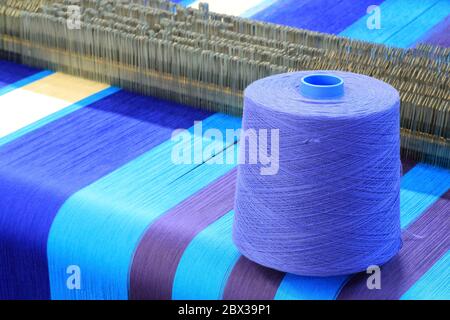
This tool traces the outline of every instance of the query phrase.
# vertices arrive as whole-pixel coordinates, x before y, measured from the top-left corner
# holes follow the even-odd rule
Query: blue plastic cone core
[[[314,99],[325,99],[339,97],[343,95],[344,91],[344,83],[343,79],[337,76],[330,74],[312,74],[306,76],[301,79],[300,91],[303,96]]]

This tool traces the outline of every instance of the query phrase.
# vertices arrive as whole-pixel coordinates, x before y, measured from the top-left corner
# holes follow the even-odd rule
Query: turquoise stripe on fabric
[[[48,242],[48,254],[50,274],[51,295],[53,299],[128,299],[129,270],[135,248],[147,227],[162,214],[233,168],[236,164],[213,164],[216,159],[212,158],[209,163],[182,165],[173,164],[171,160],[172,150],[177,142],[171,140],[160,145],[72,196],[60,209],[52,225]],[[237,129],[241,126],[240,119],[220,114],[216,114],[203,121],[203,129],[214,128],[223,131],[228,128]],[[80,290],[69,290],[66,285],[66,268],[73,264],[80,268],[82,276],[82,286]],[[202,137],[194,136],[185,143],[191,145],[202,142]],[[236,156],[236,144],[232,144],[225,152]],[[218,142],[204,139],[203,144],[220,143]],[[189,128],[190,133],[195,129]]]
[[[54,73],[53,71],[50,71],[46,70],[48,71],[43,71],[30,76],[11,84],[4,87],[0,88],[0,96],[8,93],[12,91],[25,86],[33,82],[37,81],[50,75]]]
[[[412,46],[419,40],[430,30],[436,25],[446,18],[450,13],[450,0],[441,0],[403,28],[384,42],[387,45],[407,48]]]
[[[401,297],[401,300],[450,300],[450,251],[446,251],[448,252],[438,261]]]
[[[1,146],[14,140],[47,124],[63,117],[77,110],[104,98],[121,90],[115,87],[110,87],[88,97],[46,117],[40,120],[10,134],[4,137],[0,137],[0,146]]]
[[[183,1],[179,1],[179,4],[184,6],[187,7],[196,1],[194,0],[181,0]]]
[[[402,178],[401,193],[401,225],[403,229],[407,228],[410,224],[419,218],[422,213],[442,196],[450,187],[450,170],[423,164],[422,163],[417,165],[412,169]]]
[[[193,239],[183,254],[177,269],[174,280],[172,294],[172,298],[176,300],[183,299],[202,299],[206,300],[215,299],[221,299],[228,278],[235,264],[240,256],[239,252],[232,242],[232,224],[234,213],[235,212],[231,211],[206,228]]]
[[[429,9],[439,2],[439,0],[423,0],[412,3],[408,0],[385,0],[379,7],[381,11],[381,29],[372,29],[367,28],[367,21],[371,14],[367,14],[358,20],[339,34],[342,36],[377,43],[383,43],[403,28]]]
[[[423,164],[418,164],[412,169],[402,178],[400,198],[401,198],[401,224],[403,230],[414,221],[445,193],[450,187],[450,171]],[[309,277],[296,276],[287,274],[280,285],[275,298],[280,300],[289,299],[309,300],[314,299],[328,300],[335,299],[340,290],[348,279],[348,276],[327,278]]]

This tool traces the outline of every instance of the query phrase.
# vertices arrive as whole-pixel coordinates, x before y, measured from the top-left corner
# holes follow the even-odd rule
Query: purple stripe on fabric
[[[442,21],[431,30],[427,34],[425,37],[418,41],[418,43],[424,43],[444,47],[450,47],[450,15]]]
[[[194,237],[209,225],[233,209],[236,177],[236,168],[228,173],[166,213],[148,228],[140,242],[134,257],[130,273],[130,299],[171,299],[173,282],[178,264],[185,250]]]
[[[366,283],[368,275],[364,273],[357,274],[347,283],[339,294],[338,299],[343,300],[398,299],[437,261],[449,250],[448,213],[450,210],[450,201],[445,198],[449,196],[450,190],[445,195],[435,203],[417,220],[403,233],[404,243],[403,247],[398,255],[381,268],[381,290],[368,290]]]
[[[253,262],[243,256],[241,256],[232,271],[224,291],[223,300],[273,300],[285,273],[264,267]]]
[[[406,159],[402,159],[402,175],[404,175],[414,167],[417,163],[417,162],[412,160]]]
[[[361,0],[357,1],[351,0],[291,0],[286,1],[278,1],[271,6],[255,14],[252,18],[263,21],[276,23],[294,27],[335,34],[339,33],[354,22],[366,14],[367,8],[371,5],[379,5],[384,0]]]

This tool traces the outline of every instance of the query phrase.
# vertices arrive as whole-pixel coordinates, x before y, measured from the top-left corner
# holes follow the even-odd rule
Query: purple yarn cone
[[[246,89],[244,101],[243,132],[279,129],[279,142],[269,140],[262,146],[275,151],[274,143],[279,143],[279,170],[274,174],[261,174],[267,166],[261,157],[256,164],[249,164],[248,159],[261,156],[261,144],[255,149],[247,135],[242,136],[235,205],[235,215],[233,239],[241,253],[251,260],[267,267],[294,274],[312,276],[334,276],[363,271],[370,265],[382,265],[393,257],[401,248],[400,209],[399,201],[400,181],[400,101],[398,92],[388,84],[368,76],[336,71],[318,71],[312,72],[300,72],[278,75],[256,81]],[[305,77],[314,73],[317,77]]]

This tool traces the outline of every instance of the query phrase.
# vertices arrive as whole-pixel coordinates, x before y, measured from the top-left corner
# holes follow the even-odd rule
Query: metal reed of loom
[[[211,110],[241,115],[243,91],[247,85],[256,80],[273,74],[299,70],[315,70],[324,69],[349,71],[369,75],[390,83],[400,91],[402,100],[401,117],[401,139],[403,155],[450,168],[450,130],[448,122],[450,115],[450,49],[424,45],[413,49],[393,48],[331,35],[209,12],[205,4],[198,10],[180,6],[164,0],[32,0],[26,1],[0,0],[0,50],[2,56],[29,65],[60,71],[114,85],[137,92],[151,95]],[[67,27],[69,5],[79,5],[81,9],[81,27],[75,30]]]

